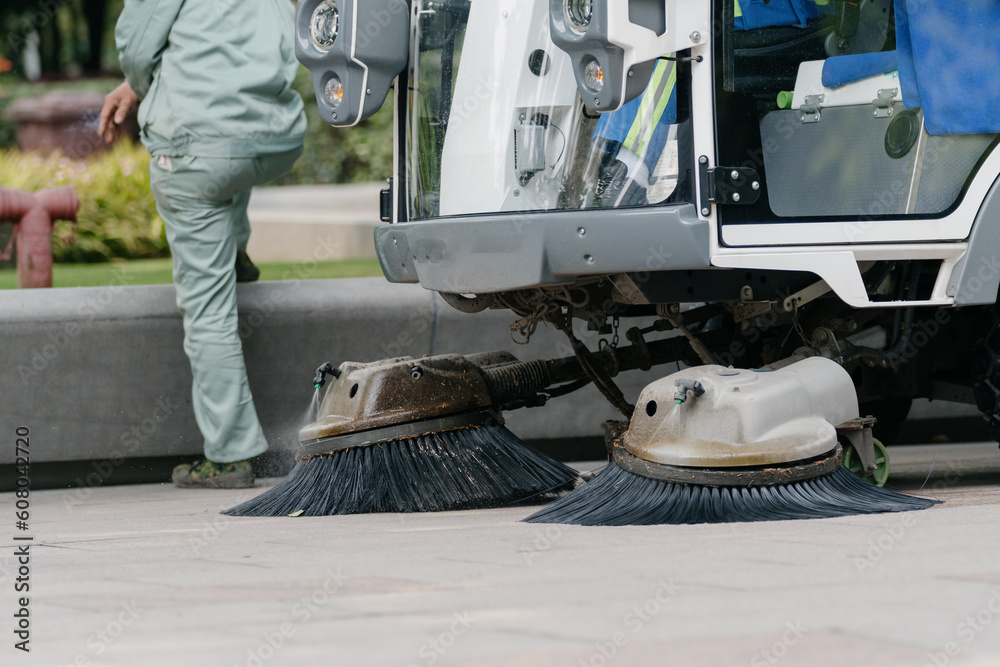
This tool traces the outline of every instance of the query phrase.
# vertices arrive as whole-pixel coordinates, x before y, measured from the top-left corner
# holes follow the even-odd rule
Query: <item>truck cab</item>
[[[913,397],[929,397],[977,404],[999,438],[1000,342],[991,342],[1000,274],[995,251],[1000,219],[998,131],[992,87],[976,88],[1000,63],[1000,49],[983,29],[968,31],[969,22],[988,21],[943,2],[909,3],[902,0],[414,0],[307,0],[299,3],[299,58],[313,70],[319,104],[329,123],[355,125],[376,110],[391,87],[395,112],[395,163],[374,243],[385,275],[391,282],[420,283],[460,310],[509,309],[526,339],[540,322],[568,317],[610,334],[622,318],[658,316],[661,330],[678,329],[692,343],[690,361],[756,368],[798,355],[822,355],[850,370],[861,401],[897,424]],[[945,53],[951,68],[936,67]]]

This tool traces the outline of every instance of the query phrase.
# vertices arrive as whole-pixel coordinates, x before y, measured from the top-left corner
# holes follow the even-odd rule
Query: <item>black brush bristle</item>
[[[611,463],[590,482],[527,518],[526,522],[608,526],[740,522],[817,518],[926,509],[939,501],[908,496],[867,483],[843,467],[829,474],[807,480],[778,485],[747,487],[716,487],[677,483],[649,478],[624,470],[615,463]]]
[[[303,515],[312,516],[388,512],[427,512],[507,506],[530,500],[540,500],[573,487],[578,475],[575,471],[528,446],[502,425],[488,425],[422,435],[339,451],[298,462],[286,478],[260,495],[222,513],[233,516],[281,516],[302,511]]]

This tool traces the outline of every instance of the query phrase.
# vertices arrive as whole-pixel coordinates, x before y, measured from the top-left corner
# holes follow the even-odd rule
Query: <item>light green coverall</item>
[[[115,34],[121,66],[132,89],[142,100],[138,115],[142,140],[153,157],[150,169],[151,184],[173,256],[174,283],[185,330],[184,347],[193,371],[193,407],[208,459],[220,463],[239,461],[262,453],[268,449],[249,388],[238,329],[234,264],[237,250],[245,250],[250,231],[246,210],[251,187],[283,176],[301,153],[306,124],[301,97],[291,88],[298,66],[294,56],[294,6],[287,0],[126,0]]]

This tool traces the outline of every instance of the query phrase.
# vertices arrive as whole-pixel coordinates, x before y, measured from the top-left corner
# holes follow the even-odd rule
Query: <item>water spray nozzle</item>
[[[326,380],[326,376],[329,375],[335,379],[340,377],[341,373],[340,369],[333,366],[329,361],[317,368],[313,382],[314,388],[318,389],[324,387]]]

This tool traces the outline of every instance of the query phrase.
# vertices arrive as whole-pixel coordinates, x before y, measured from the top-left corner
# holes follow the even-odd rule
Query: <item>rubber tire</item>
[[[877,462],[879,457],[882,457],[883,464],[880,471],[878,467],[871,473],[866,475],[860,468],[861,464],[860,456],[853,446],[849,445],[844,448],[844,466],[860,478],[873,484],[878,487],[884,487],[888,479],[890,460],[888,452],[886,448],[878,438],[873,438],[873,443]]]

